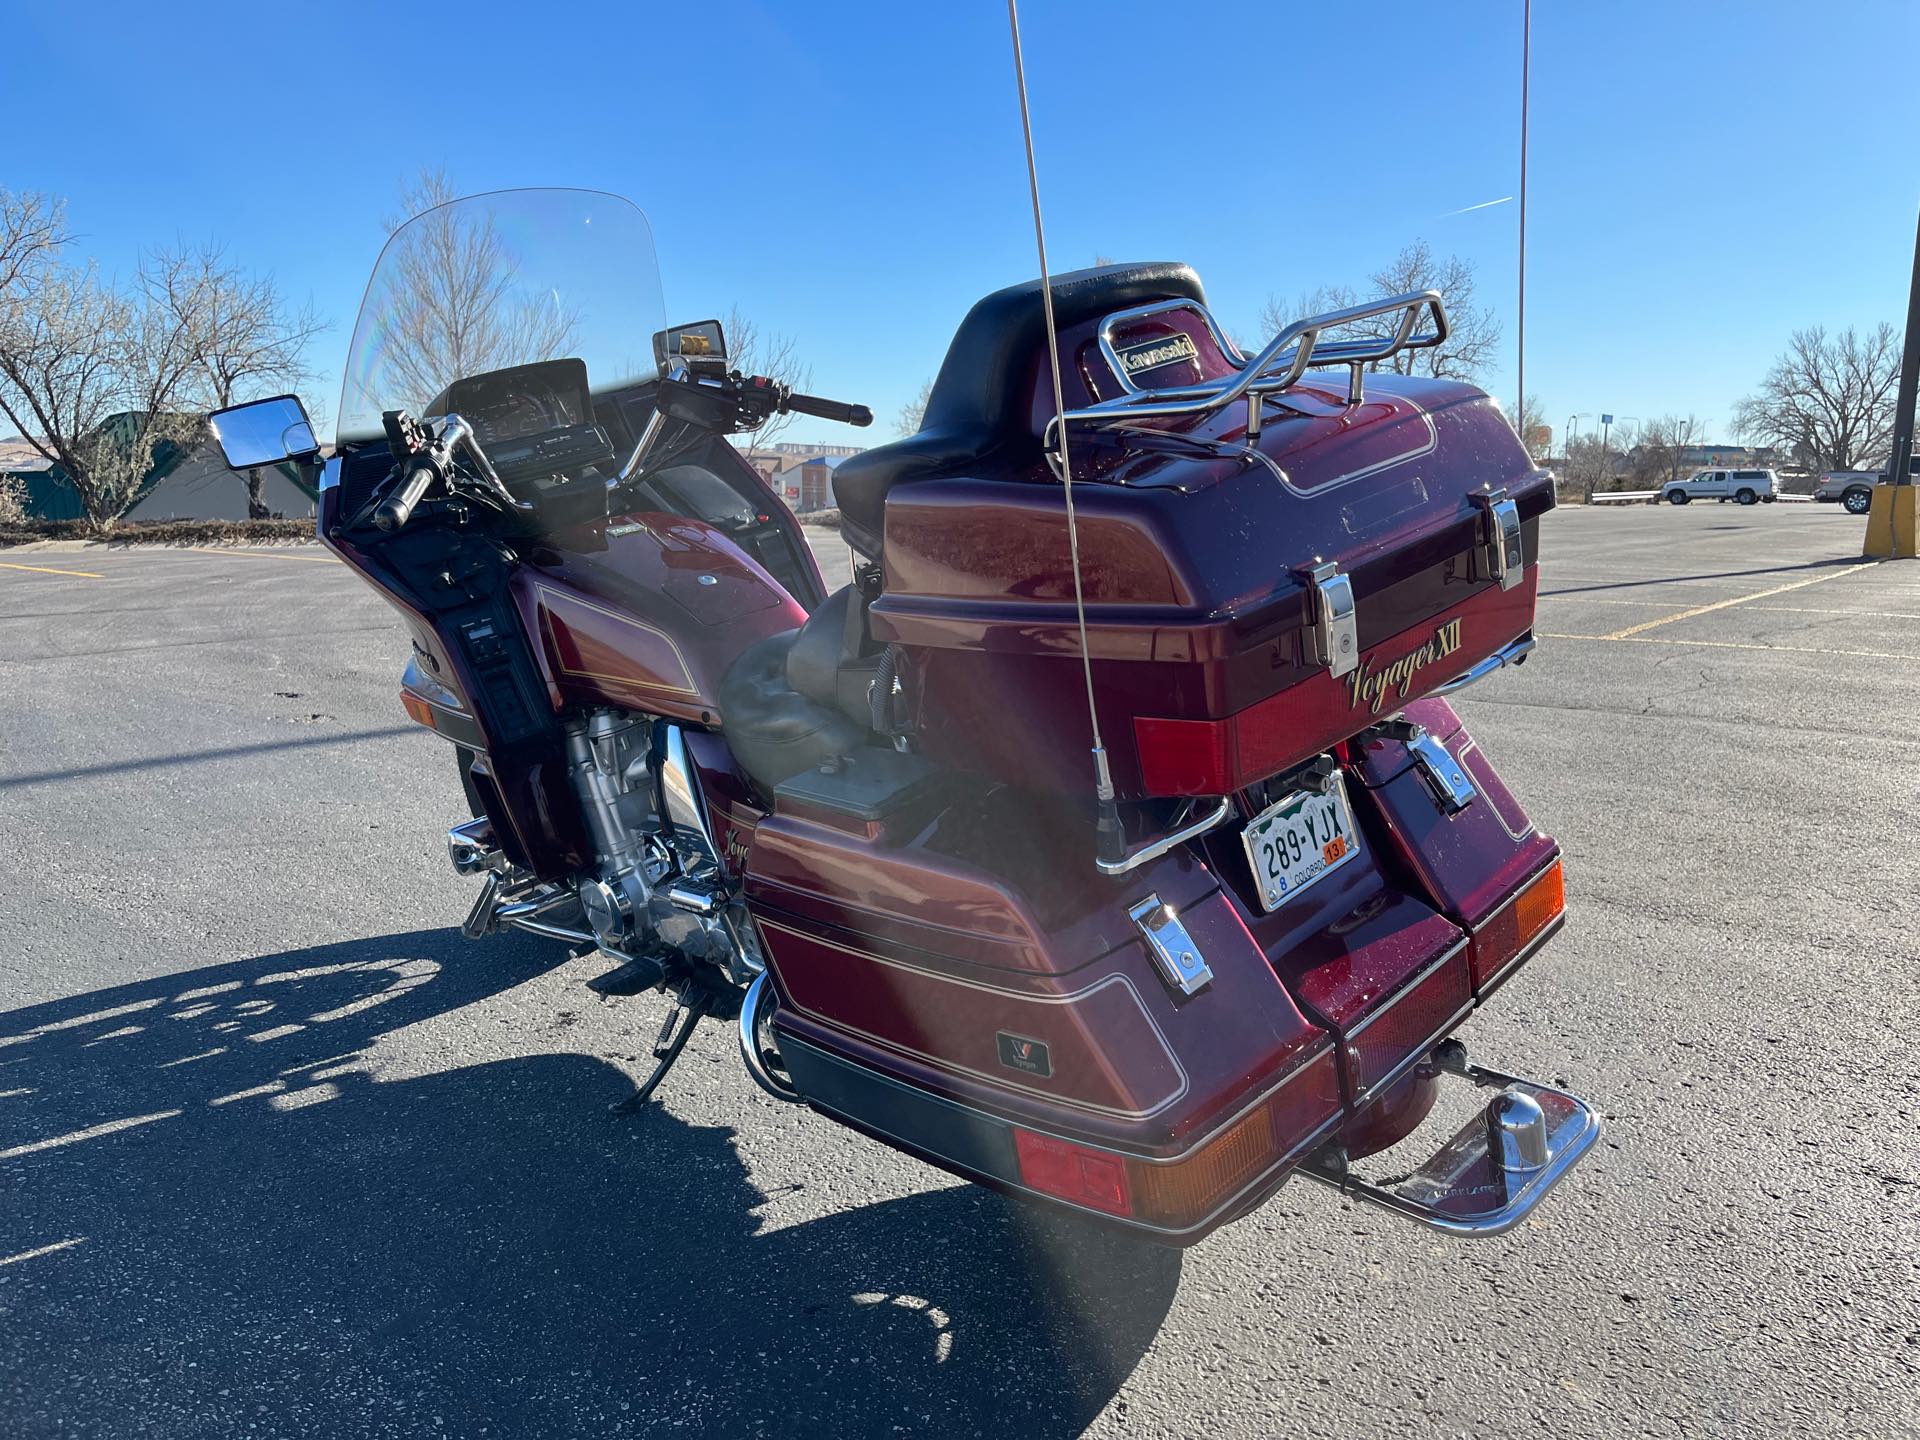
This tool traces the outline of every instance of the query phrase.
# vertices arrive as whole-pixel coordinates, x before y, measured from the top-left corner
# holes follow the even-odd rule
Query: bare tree
[[[723,323],[729,365],[743,374],[765,376],[804,393],[811,386],[811,368],[800,363],[797,343],[791,336],[765,332],[735,306],[730,308]],[[736,437],[735,443],[748,450],[769,445],[797,418],[790,414],[775,414],[755,430]]]
[[[1616,461],[1614,445],[1603,442],[1599,435],[1591,434],[1569,440],[1566,449],[1566,478],[1590,501],[1596,492],[1615,488]]]
[[[1882,467],[1890,455],[1902,338],[1892,325],[1883,323],[1863,334],[1851,327],[1833,336],[1820,326],[1794,331],[1787,350],[1777,358],[1756,392],[1740,402],[1735,411],[1735,432],[1747,443],[1779,446],[1811,470],[1847,470]]]
[[[1263,347],[1294,321],[1332,310],[1349,308],[1360,303],[1360,296],[1351,286],[1321,286],[1300,295],[1290,302],[1274,296],[1269,297],[1259,316],[1261,335],[1258,345]]]
[[[897,433],[902,437],[914,435],[922,428],[926,410],[933,388],[933,378],[927,378],[913,399],[902,406],[897,417]]]
[[[21,524],[26,520],[25,501],[25,487],[15,476],[0,471],[0,526],[12,526]]]
[[[1551,432],[1546,423],[1536,395],[1522,395],[1517,412],[1509,418],[1514,430],[1530,457],[1537,463],[1545,459],[1551,448]]]
[[[1502,330],[1491,308],[1475,303],[1476,268],[1473,262],[1454,255],[1438,260],[1425,240],[1417,240],[1404,247],[1391,263],[1372,273],[1364,296],[1345,286],[1323,286],[1300,298],[1292,314],[1271,298],[1261,315],[1269,339],[1287,323],[1311,314],[1414,291],[1433,289],[1442,294],[1451,330],[1447,342],[1439,347],[1399,352],[1384,363],[1392,373],[1454,379],[1472,379],[1493,360]],[[1355,323],[1344,328],[1349,337],[1389,335],[1398,323],[1398,314]]]
[[[184,326],[142,286],[126,291],[103,280],[93,265],[66,262],[58,202],[27,195],[0,204],[0,267],[8,282],[0,292],[0,411],[34,449],[63,472],[97,531],[105,531],[134,502],[153,467],[199,440],[204,423],[200,416],[177,412],[191,372],[192,352]]]
[[[382,409],[398,403],[425,410],[455,379],[560,356],[572,345],[579,329],[580,315],[559,305],[550,294],[525,294],[518,285],[518,267],[485,207],[449,207],[456,194],[443,171],[426,171],[400,191],[403,215],[385,220],[393,248],[380,265],[384,292],[367,300],[383,316],[379,368],[353,381],[371,393],[358,398]]]
[[[17,192],[0,189],[0,307],[15,300],[35,271],[53,262],[69,239],[65,231],[65,200],[31,191]],[[0,309],[0,318],[4,318],[4,307]]]
[[[1446,344],[1430,349],[1402,351],[1387,363],[1395,373],[1470,380],[1491,362],[1503,332],[1491,309],[1475,302],[1476,268],[1473,262],[1454,255],[1437,261],[1426,241],[1418,240],[1405,247],[1392,263],[1370,277],[1377,295],[1383,296],[1430,289],[1440,292],[1445,304],[1450,330]]]
[[[1637,485],[1659,486],[1679,478],[1687,463],[1686,452],[1702,443],[1704,428],[1697,417],[1690,414],[1684,417],[1668,414],[1648,420],[1640,432],[1638,443],[1632,450],[1633,478]]]
[[[284,300],[271,278],[247,275],[216,244],[160,252],[151,257],[144,279],[151,302],[164,307],[185,329],[193,360],[190,382],[197,408],[212,410],[274,393],[297,391],[315,379],[305,357],[310,342],[327,327],[308,306],[295,310]],[[262,468],[243,471],[250,519],[269,519]]]

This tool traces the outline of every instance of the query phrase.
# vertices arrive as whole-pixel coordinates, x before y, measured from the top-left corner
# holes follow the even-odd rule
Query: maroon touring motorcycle
[[[600,993],[674,995],[643,1103],[705,1015],[736,1020],[744,1067],[764,1090],[974,1181],[1183,1246],[1253,1209],[1297,1173],[1456,1235],[1513,1227],[1594,1143],[1600,1118],[1572,1094],[1469,1064],[1455,1030],[1563,925],[1562,863],[1445,699],[1530,652],[1539,523],[1554,493],[1487,394],[1379,368],[1448,335],[1442,297],[1421,292],[1298,320],[1249,356],[1214,322],[1194,271],[1175,263],[1110,265],[1054,277],[989,294],[959,324],[916,435],[845,459],[832,478],[854,578],[829,595],[794,516],[728,440],[788,411],[867,425],[869,413],[733,371],[718,323],[665,326],[648,223],[629,202],[597,192],[546,190],[483,195],[430,210],[392,234],[373,275],[349,354],[336,451],[323,463],[298,399],[279,396],[213,417],[231,465],[295,461],[318,471],[320,536],[406,618],[413,644],[399,696],[409,716],[454,743],[472,815],[448,831],[453,868],[481,882],[466,934],[516,927],[607,958]],[[1352,1164],[1407,1137],[1452,1086],[1491,1092],[1431,1158],[1371,1181]]]

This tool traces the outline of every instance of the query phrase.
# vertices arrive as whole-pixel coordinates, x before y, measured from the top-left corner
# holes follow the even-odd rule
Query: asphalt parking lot
[[[1920,750],[1920,564],[1859,565],[1863,522],[1822,506],[1559,511],[1547,519],[1539,654],[1459,702],[1507,781],[1568,850],[1570,926],[1465,1032],[1477,1058],[1581,1090],[1609,1116],[1607,1140],[1518,1233],[1451,1242],[1303,1183],[1183,1256],[1031,1215],[758,1094],[720,1026],[703,1030],[650,1115],[610,1118],[659,1027],[659,1000],[599,1001],[580,982],[598,968],[533,939],[460,940],[469,884],[448,873],[439,837],[460,799],[443,743],[405,723],[394,694],[406,642],[383,605],[321,551],[0,551],[0,1433],[25,1436],[436,1435],[1522,1436],[1893,1435],[1920,1431]]]

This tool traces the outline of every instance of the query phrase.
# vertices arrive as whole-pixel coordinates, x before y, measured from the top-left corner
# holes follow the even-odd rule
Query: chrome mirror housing
[[[297,396],[288,394],[233,406],[209,414],[209,424],[230,469],[245,470],[289,460],[311,459],[320,449],[304,406]]]

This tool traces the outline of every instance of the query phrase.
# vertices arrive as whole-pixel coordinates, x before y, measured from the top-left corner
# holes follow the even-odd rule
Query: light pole
[[[1564,448],[1570,466],[1571,463],[1571,444],[1574,437],[1574,429],[1576,421],[1583,418],[1591,418],[1591,412],[1580,412],[1569,416],[1563,435]]]

